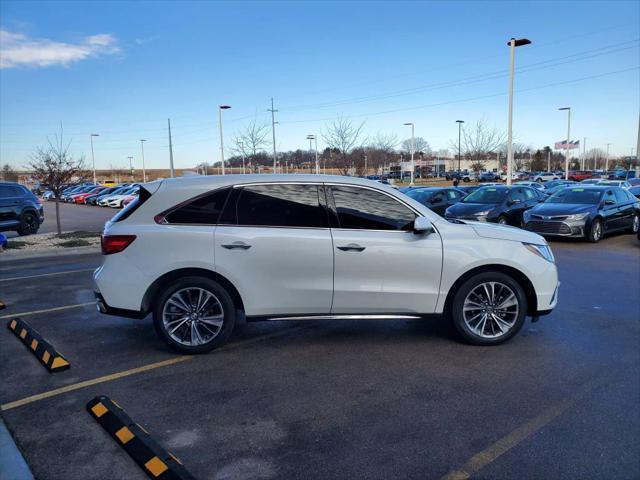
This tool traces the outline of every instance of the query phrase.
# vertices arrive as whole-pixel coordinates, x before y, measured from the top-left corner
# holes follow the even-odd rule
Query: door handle
[[[351,244],[344,246],[338,246],[337,248],[342,251],[352,251],[361,252],[365,250],[365,247],[363,247],[357,244],[352,244]]]
[[[224,248],[230,250],[238,249],[241,250],[246,250],[252,247],[250,246],[252,245],[248,245],[242,242],[235,242],[231,244],[226,244],[220,245]]]

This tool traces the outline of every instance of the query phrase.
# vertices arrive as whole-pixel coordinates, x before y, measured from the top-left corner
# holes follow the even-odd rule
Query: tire
[[[458,289],[453,298],[450,311],[454,327],[465,342],[470,344],[487,346],[500,344],[508,340],[518,333],[523,326],[527,310],[527,301],[523,288],[511,276],[498,272],[483,272],[475,275],[464,282]],[[488,300],[484,286],[495,295],[492,306],[482,306],[482,295]],[[500,304],[507,305],[507,308],[497,309]],[[476,304],[483,308],[475,309]]]
[[[471,181],[470,180],[469,178],[463,178],[463,182],[467,183]]]
[[[153,311],[153,318],[155,330],[162,340],[172,348],[182,353],[191,354],[205,353],[221,346],[227,341],[233,330],[236,320],[236,310],[232,298],[225,288],[215,281],[205,277],[191,276],[182,278],[173,282],[164,289],[157,298]],[[198,299],[199,291],[207,292],[211,297],[202,297]],[[192,307],[202,301],[200,312]],[[208,318],[210,322],[204,323],[202,318]],[[204,317],[197,317],[199,312]],[[180,316],[188,312],[188,316]],[[197,332],[194,336],[194,327]],[[178,304],[182,303],[183,307]]]
[[[17,233],[21,236],[24,236],[37,233],[40,225],[37,216],[30,212],[26,212],[22,215],[20,227],[17,229]]]
[[[506,216],[504,215],[500,215],[498,218],[497,223],[501,225],[508,225],[508,220]]]
[[[536,178],[536,182],[540,183],[541,185],[543,182],[542,178],[538,178],[537,180]]]
[[[632,219],[632,224],[629,230],[630,233],[635,234],[639,232],[640,228],[640,215],[636,214],[635,213]]]
[[[592,223],[590,228],[588,232],[586,232],[585,236],[587,241],[591,243],[596,243],[600,241],[602,237],[603,231],[603,224],[601,218],[596,218]]]

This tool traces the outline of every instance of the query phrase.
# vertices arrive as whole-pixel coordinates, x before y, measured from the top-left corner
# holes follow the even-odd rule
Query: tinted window
[[[510,198],[512,200],[518,200],[521,202],[525,202],[527,201],[527,197],[524,191],[525,190],[521,188],[517,188],[511,191]]]
[[[0,197],[8,198],[11,197],[17,197],[22,196],[26,193],[20,186],[8,185],[0,185]]]
[[[422,189],[413,189],[406,192],[406,195],[419,202],[425,204],[429,201],[434,193],[432,190]]]
[[[333,196],[341,228],[383,230],[411,230],[416,215],[408,208],[396,200],[385,194],[364,188],[332,186]]]
[[[230,190],[228,187],[197,198],[184,205],[180,206],[164,217],[168,223],[181,224],[216,224],[223,208],[226,199]]]
[[[461,197],[461,195],[460,193],[453,190],[447,190],[447,195],[450,201],[451,200],[456,200]]]
[[[275,185],[248,186],[243,188],[239,196],[236,211],[238,225],[259,226],[290,227],[306,227],[319,228],[328,227],[327,215],[320,201],[318,187],[314,185],[284,185]]]
[[[529,200],[536,199],[537,197],[536,193],[531,189],[525,189],[524,192],[526,196],[526,199]]]
[[[625,191],[621,189],[616,189],[614,193],[615,193],[615,196],[618,203],[627,203],[629,200],[627,196]]]
[[[505,198],[509,191],[506,189],[501,189],[485,187],[477,190],[473,192],[462,200],[462,202],[467,203],[473,203],[494,204],[501,203]]]
[[[546,200],[546,203],[584,204],[596,204],[599,202],[601,195],[601,191],[587,188],[564,188],[553,195]]]

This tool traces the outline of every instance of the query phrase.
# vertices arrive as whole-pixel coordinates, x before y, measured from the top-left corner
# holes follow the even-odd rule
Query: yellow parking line
[[[27,276],[16,277],[0,279],[0,282],[5,282],[19,280],[23,280],[37,278],[50,276],[67,274],[85,272],[91,271],[95,271],[96,268],[82,269],[73,270],[57,272]]]
[[[577,394],[570,398],[561,401],[545,410],[537,416],[524,423],[485,449],[473,456],[463,465],[460,468],[450,472],[439,480],[466,480],[532,435],[536,433],[565,412],[575,404],[598,385],[603,384],[603,379],[595,379],[582,387]]]
[[[189,356],[185,355],[166,360],[104,376],[69,385],[4,404],[0,406],[0,411],[5,411],[29,404],[34,402],[87,387],[115,380],[133,375],[183,362],[195,358],[194,356]],[[243,346],[267,339],[290,333],[307,327],[303,326],[297,326],[242,341],[227,345],[215,351],[222,351]]]
[[[33,311],[16,313],[0,316],[0,319],[4,319],[38,314],[58,311],[76,308],[82,307],[90,305],[95,305],[95,302],[87,302],[85,303],[69,305],[58,307]]]

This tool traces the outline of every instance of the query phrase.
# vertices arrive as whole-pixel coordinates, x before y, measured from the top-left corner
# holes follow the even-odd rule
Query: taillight
[[[121,252],[127,248],[137,237],[134,235],[102,235],[101,240],[102,254],[107,255]]]

